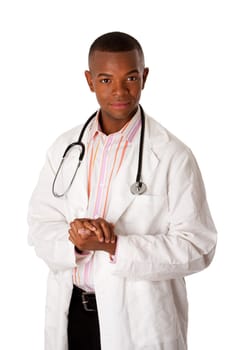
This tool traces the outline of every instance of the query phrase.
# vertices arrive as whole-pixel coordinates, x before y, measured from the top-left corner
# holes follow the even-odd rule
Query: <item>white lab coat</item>
[[[146,120],[142,176],[148,190],[143,195],[135,196],[130,193],[130,185],[135,182],[138,160],[138,140],[128,149],[126,158],[118,175],[114,181],[107,221],[115,223],[115,230],[118,235],[117,259],[115,264],[110,263],[108,254],[99,250],[94,255],[94,279],[100,325],[102,350],[186,350],[187,313],[188,309],[184,276],[200,271],[209,265],[214,255],[216,240],[216,231],[208,207],[204,187],[199,169],[192,153],[186,146],[154,120],[146,115]],[[72,289],[72,270],[76,265],[73,245],[68,239],[69,222],[76,218],[86,217],[87,201],[87,167],[84,160],[78,171],[77,176],[68,195],[62,199],[54,198],[51,191],[52,183],[62,155],[67,145],[77,140],[81,127],[77,127],[59,137],[48,152],[46,162],[40,176],[39,181],[30,201],[29,212],[29,243],[35,247],[36,254],[45,261],[50,270],[48,280],[45,333],[45,350],[67,350],[67,315]],[[71,155],[64,169],[64,181],[65,183],[74,160]],[[88,134],[88,129],[83,138],[85,144]]]

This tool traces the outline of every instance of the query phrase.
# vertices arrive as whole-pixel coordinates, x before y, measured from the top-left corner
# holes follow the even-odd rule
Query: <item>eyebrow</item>
[[[101,76],[108,77],[112,77],[112,74],[106,73],[100,73],[96,76],[99,77],[103,77]],[[138,75],[139,71],[136,69],[134,69],[130,71],[125,74],[126,75],[134,74],[137,73]]]

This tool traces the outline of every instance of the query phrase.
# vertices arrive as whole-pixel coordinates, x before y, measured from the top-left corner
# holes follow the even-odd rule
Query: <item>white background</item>
[[[231,282],[233,276],[232,189],[232,157],[233,151],[231,122],[233,111],[232,103],[233,89],[233,20],[232,1],[181,0],[163,1],[120,0],[116,1],[51,1],[2,0],[0,4],[0,97],[1,186],[0,197],[1,202],[0,291],[1,295],[0,310],[1,333],[0,349],[43,349],[44,308],[47,268],[43,262],[36,257],[34,250],[27,245],[27,209],[29,199],[43,164],[46,150],[60,133],[84,121],[98,107],[94,96],[89,92],[83,73],[87,66],[87,53],[90,45],[96,37],[106,32],[116,30],[124,31],[134,36],[141,42],[151,72],[141,101],[146,111],[186,143],[196,155],[206,186],[210,208],[219,233],[218,247],[214,261],[207,270],[187,278],[187,285],[190,305],[189,324],[189,350],[216,350],[233,348],[232,331],[232,306],[233,290]]]

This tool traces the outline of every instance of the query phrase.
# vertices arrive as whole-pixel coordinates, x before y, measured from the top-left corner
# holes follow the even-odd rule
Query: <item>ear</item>
[[[91,91],[94,92],[94,90],[95,92],[93,83],[92,79],[92,76],[90,71],[86,70],[85,72],[85,76],[88,84]]]
[[[147,77],[149,73],[149,68],[144,68],[143,75],[143,81],[142,88],[143,90],[147,79]]]

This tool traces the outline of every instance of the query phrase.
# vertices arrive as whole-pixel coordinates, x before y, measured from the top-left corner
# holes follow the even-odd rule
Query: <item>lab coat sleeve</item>
[[[174,157],[168,170],[167,175],[168,181],[167,185],[168,217],[168,231],[164,234],[153,232],[143,235],[138,235],[136,231],[134,235],[119,235],[118,240],[117,258],[116,262],[113,266],[113,274],[126,278],[139,280],[140,279],[156,281],[179,278],[200,271],[209,265],[214,256],[216,241],[216,230],[210,214],[206,198],[204,186],[198,166],[195,159],[190,150],[186,150],[178,156]]]
[[[29,231],[28,240],[29,244],[34,246],[37,255],[44,260],[51,270],[55,271],[68,269],[75,266],[75,257],[74,246],[68,239],[68,232],[69,226],[65,214],[65,200],[55,198],[52,194],[52,184],[55,174],[55,170],[52,166],[50,159],[49,153],[48,153],[45,164],[41,172],[38,183],[32,195],[29,206],[28,220],[29,226]]]

